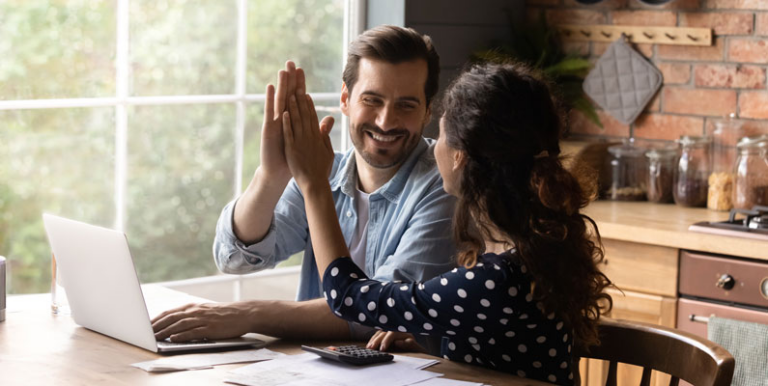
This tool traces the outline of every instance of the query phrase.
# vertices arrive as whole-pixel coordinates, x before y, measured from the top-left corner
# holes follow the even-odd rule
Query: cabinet
[[[606,316],[611,318],[637,321],[671,327],[675,327],[677,301],[676,296],[678,269],[678,249],[609,239],[604,239],[605,259],[600,268],[618,288],[606,290],[613,297],[613,309]],[[603,386],[607,376],[608,366],[606,361],[582,359],[580,365],[582,385]],[[643,368],[621,364],[617,368],[618,385],[640,384]],[[669,375],[653,372],[652,384],[660,386],[669,384]]]

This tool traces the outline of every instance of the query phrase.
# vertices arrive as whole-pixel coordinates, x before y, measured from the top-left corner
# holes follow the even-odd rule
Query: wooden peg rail
[[[563,25],[555,26],[562,37],[567,40],[607,42],[613,42],[620,38],[622,34],[626,35],[631,43],[642,43],[699,46],[712,46],[712,30],[708,28],[664,27],[630,26],[604,25]]]

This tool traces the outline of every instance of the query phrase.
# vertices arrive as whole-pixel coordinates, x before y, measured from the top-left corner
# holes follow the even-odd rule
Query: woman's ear
[[[454,162],[453,163],[453,171],[455,171],[463,169],[466,164],[468,160],[467,155],[464,151],[460,150],[456,150],[453,155]]]

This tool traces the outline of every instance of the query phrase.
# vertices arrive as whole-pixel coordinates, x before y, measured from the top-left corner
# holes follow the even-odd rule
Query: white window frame
[[[116,93],[115,97],[14,100],[0,100],[0,110],[60,109],[67,108],[115,107],[115,165],[114,169],[115,213],[114,229],[123,230],[125,226],[125,201],[127,185],[127,174],[128,110],[129,106],[154,106],[188,104],[232,104],[236,105],[235,134],[235,158],[233,198],[237,196],[242,189],[243,151],[246,120],[246,106],[250,103],[266,101],[265,94],[248,94],[246,84],[247,58],[247,11],[248,1],[271,1],[269,0],[236,0],[237,14],[237,27],[235,77],[235,82],[232,94],[212,95],[150,96],[129,96],[130,71],[129,42],[129,0],[117,0],[116,17],[117,24],[116,39]],[[345,62],[348,43],[365,29],[366,15],[366,0],[345,0],[343,35],[343,57],[338,59]],[[239,299],[242,276],[221,276],[214,281],[230,281],[234,283],[233,292],[235,301]],[[314,101],[339,101],[340,93],[336,92],[311,93]],[[342,116],[341,130],[342,140],[342,151],[348,148],[347,122],[346,117]],[[202,283],[208,283],[213,279],[204,277],[183,280],[187,284],[191,281],[198,280]],[[286,273],[298,272],[298,267],[284,268]]]

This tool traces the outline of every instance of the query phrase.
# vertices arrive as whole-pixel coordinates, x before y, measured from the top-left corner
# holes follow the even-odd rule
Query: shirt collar
[[[427,139],[422,137],[417,145],[393,177],[386,183],[376,191],[370,194],[370,199],[374,200],[376,196],[380,195],[391,202],[397,201],[413,169],[423,153],[429,147]],[[332,190],[335,191],[339,189],[346,195],[351,197],[357,187],[358,180],[356,166],[355,149],[351,148],[345,155],[341,163],[340,169],[330,181]]]

